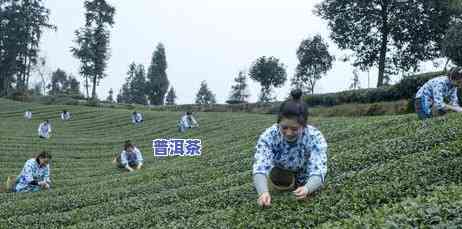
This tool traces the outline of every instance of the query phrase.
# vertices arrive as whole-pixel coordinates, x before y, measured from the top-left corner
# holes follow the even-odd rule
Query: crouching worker
[[[113,164],[117,165],[117,167],[126,169],[130,172],[141,169],[143,165],[143,158],[141,153],[139,149],[133,145],[130,141],[126,141],[124,145],[124,150],[113,160]]]
[[[40,138],[48,139],[50,136],[52,130],[51,129],[51,125],[49,120],[46,120],[40,124],[38,128],[38,134]]]
[[[194,128],[199,127],[198,123],[197,122],[192,114],[192,112],[186,112],[181,118],[178,122],[177,126],[179,131],[180,132],[184,132],[189,128]]]
[[[134,111],[132,114],[132,123],[136,125],[142,123],[144,121],[143,116],[140,112]]]
[[[15,178],[10,176],[7,181],[7,189],[13,188],[12,189],[13,192],[35,192],[50,189],[51,184],[50,175],[50,170],[49,161],[51,160],[51,156],[48,152],[42,151],[37,157],[27,160],[19,176]]]
[[[66,110],[62,110],[64,111],[59,115],[61,116],[61,120],[66,121],[67,121],[71,119],[71,113]]]
[[[253,166],[253,178],[255,187],[258,193],[257,204],[263,207],[271,206],[271,199],[270,190],[277,191],[292,191],[296,199],[304,199],[318,190],[323,186],[327,170],[327,144],[321,132],[314,127],[307,125],[308,109],[304,102],[301,101],[302,94],[300,90],[295,90],[291,92],[292,98],[281,104],[278,117],[277,123],[270,127],[262,133],[257,142]]]
[[[24,114],[24,116],[25,120],[29,120],[32,119],[32,112],[28,110],[26,110]]]
[[[447,76],[442,76],[434,78],[425,83],[418,91],[415,98],[415,109],[420,119],[425,119],[430,118],[437,115],[444,115],[447,111],[462,112],[462,109],[459,104],[457,92],[457,87],[462,87],[462,67],[455,67],[450,70]],[[449,99],[449,104],[444,103],[445,99]]]

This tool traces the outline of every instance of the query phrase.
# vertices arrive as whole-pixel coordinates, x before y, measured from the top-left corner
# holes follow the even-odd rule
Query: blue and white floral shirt
[[[131,152],[131,153],[124,150],[121,154],[121,164],[125,167],[130,164],[136,163],[137,164],[141,164],[143,163],[143,159],[142,155],[140,151],[137,147],[134,147],[134,152]]]
[[[20,174],[17,178],[17,183],[15,189],[16,192],[39,191],[39,186],[29,184],[33,181],[41,182],[44,181],[51,185],[50,174],[50,168],[49,164],[45,166],[41,167],[35,158],[26,161],[25,165]]]
[[[254,157],[253,174],[261,174],[268,175],[270,170],[275,166],[291,171],[295,172],[296,174],[297,183],[304,184],[311,176],[320,176],[323,182],[327,172],[327,144],[325,139],[320,131],[314,127],[308,125],[303,129],[302,133],[294,143],[290,143],[285,140],[279,128],[278,124],[275,124],[261,134],[256,146],[256,152]]]
[[[419,98],[427,100],[428,104],[432,104],[432,100],[435,107],[439,110],[443,109],[445,105],[444,98],[448,98],[451,105],[455,106],[459,106],[458,102],[457,87],[449,80],[447,76],[441,76],[432,79],[425,83],[418,91],[415,98]],[[426,109],[428,108],[423,108]]]

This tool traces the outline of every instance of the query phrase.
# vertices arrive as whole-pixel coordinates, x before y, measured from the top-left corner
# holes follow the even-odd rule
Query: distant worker
[[[70,120],[71,116],[71,113],[66,110],[63,110],[62,114],[61,112],[61,120],[65,121]]]
[[[38,128],[38,134],[40,138],[49,139],[52,130],[51,128],[51,124],[49,120],[46,120],[40,124]]]
[[[30,120],[32,117],[32,112],[28,110],[26,110],[24,114],[24,118],[27,120]]]
[[[199,127],[199,125],[192,114],[192,112],[189,112],[189,111],[185,113],[178,122],[177,125],[178,129],[180,132],[184,132],[189,128],[195,128]]]
[[[134,111],[132,114],[132,123],[136,125],[137,124],[139,124],[143,122],[144,120],[143,121],[143,116],[140,112]]]

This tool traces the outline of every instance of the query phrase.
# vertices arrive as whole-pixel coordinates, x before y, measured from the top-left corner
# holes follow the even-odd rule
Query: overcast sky
[[[296,50],[303,39],[318,33],[331,44],[329,50],[339,60],[344,54],[328,38],[329,32],[326,23],[313,14],[314,5],[320,0],[195,0],[108,0],[116,8],[115,21],[110,40],[111,55],[106,72],[108,76],[102,80],[97,92],[99,98],[106,98],[111,87],[117,95],[125,79],[128,66],[131,62],[145,65],[147,70],[153,52],[159,41],[165,45],[168,66],[167,73],[170,83],[176,90],[178,104],[193,103],[201,81],[205,79],[209,87],[216,96],[218,103],[224,103],[228,97],[233,80],[240,70],[247,70],[255,59],[261,56],[275,56],[285,64],[288,75],[288,80],[283,88],[274,91],[278,99],[285,99],[290,89],[290,82],[297,64]],[[60,68],[78,77],[79,81],[84,81],[78,74],[79,61],[72,56],[70,52],[75,36],[74,31],[83,25],[84,21],[83,1],[75,0],[47,0],[46,5],[51,11],[51,22],[59,27],[57,31],[48,31],[44,34],[41,47],[43,56],[47,58],[47,66],[50,71]],[[353,69],[350,64],[336,60],[333,69],[317,84],[316,93],[334,92],[347,89],[351,82]],[[249,80],[251,87],[251,95],[250,102],[256,102],[260,88],[258,84]],[[367,87],[368,83],[367,73],[361,73],[361,87]],[[376,72],[371,70],[370,79],[370,87],[376,85]],[[422,71],[432,70],[432,64],[426,64]]]

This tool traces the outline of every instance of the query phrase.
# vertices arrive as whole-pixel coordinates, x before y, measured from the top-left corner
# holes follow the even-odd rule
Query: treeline
[[[373,1],[351,0],[324,0],[317,5],[314,12],[327,23],[330,31],[330,39],[342,50],[348,51],[353,54],[337,59],[328,51],[329,47],[326,39],[314,33],[301,41],[295,53],[298,60],[295,72],[290,81],[292,87],[301,89],[306,94],[315,94],[317,82],[331,70],[336,61],[350,62],[355,68],[350,88],[355,90],[361,88],[358,71],[368,71],[372,68],[378,68],[377,88],[388,86],[391,76],[399,74],[410,75],[418,71],[421,63],[439,58],[448,58],[444,68],[449,65],[462,66],[462,3],[456,0]],[[39,56],[39,44],[44,31],[58,29],[49,21],[50,11],[45,5],[45,0],[2,0],[0,4],[0,96],[9,96],[33,94],[68,95],[74,97],[98,100],[96,90],[106,76],[105,72],[110,55],[110,31],[116,24],[114,20],[116,9],[105,0],[85,0],[83,4],[85,9],[85,23],[75,30],[74,45],[69,52],[80,61],[79,75],[85,94],[80,93],[80,83],[77,77],[67,74],[63,68],[55,70],[49,75],[45,69],[47,60]],[[117,95],[111,89],[106,100],[112,102],[157,105],[176,104],[177,92],[168,80],[166,51],[163,44],[159,43],[152,54],[150,65],[146,67],[136,63],[129,64],[125,81]],[[274,102],[273,90],[285,85],[288,80],[286,65],[275,56],[261,56],[252,62],[248,71],[241,71],[237,74],[226,102],[232,104],[247,103],[250,93],[247,80],[250,79],[260,84],[261,88],[258,97],[259,102]],[[205,81],[196,81],[200,86],[195,99],[196,104],[216,104],[215,95]],[[34,76],[37,84],[30,86]]]

